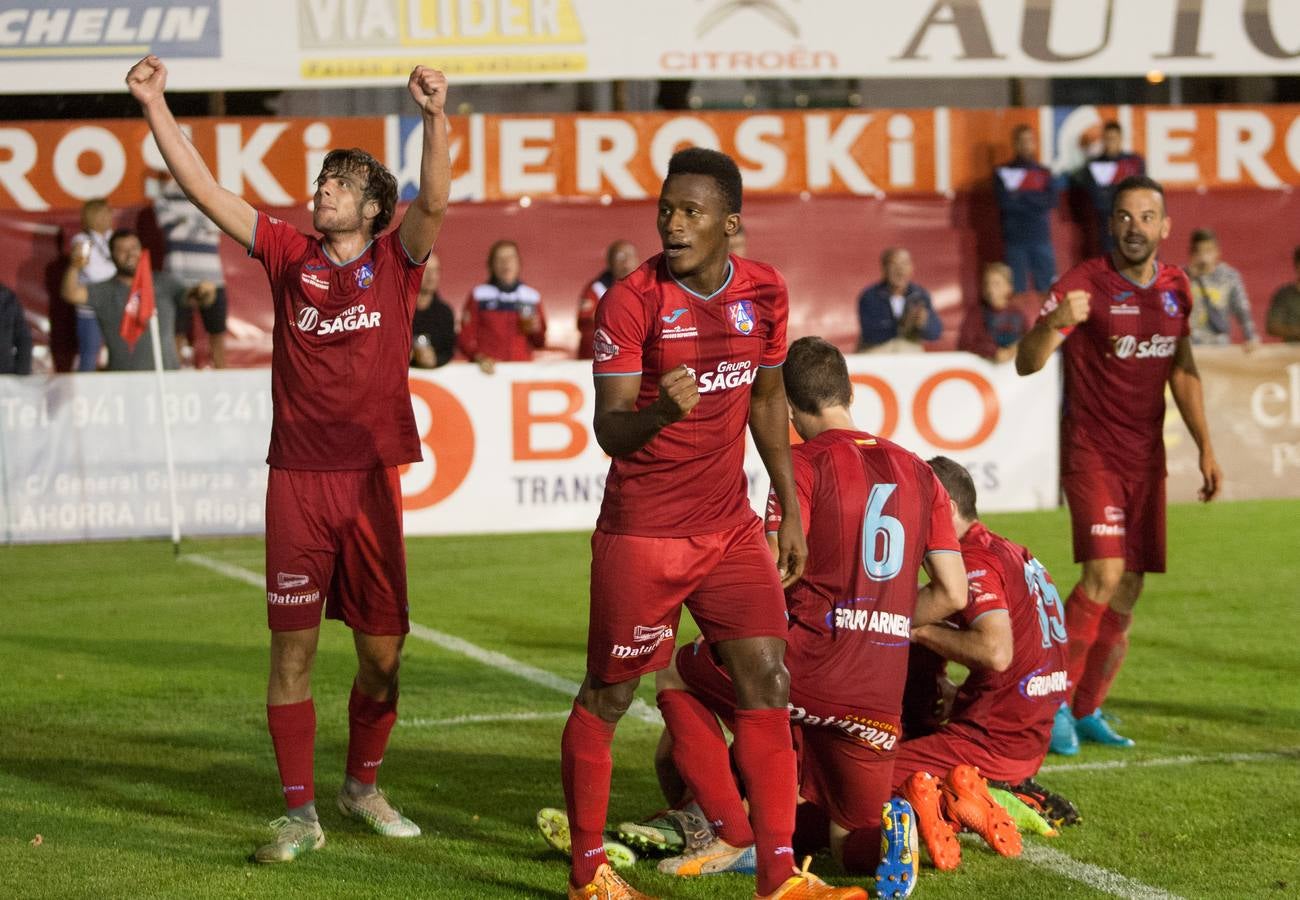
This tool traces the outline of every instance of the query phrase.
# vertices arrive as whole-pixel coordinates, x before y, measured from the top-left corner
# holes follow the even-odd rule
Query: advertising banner
[[[1239,347],[1197,347],[1196,360],[1203,384],[1208,422],[1215,454],[1225,477],[1220,500],[1300,497],[1300,347],[1293,345],[1265,345],[1248,355]],[[1166,422],[1165,437],[1169,477],[1168,495],[1171,502],[1192,502],[1201,483],[1196,447],[1171,400]]]
[[[167,375],[167,399],[159,404],[152,372],[0,379],[0,474],[3,484],[3,532],[8,543],[168,535],[171,524],[162,431],[164,413],[172,425],[182,535],[261,534],[270,420],[269,370],[228,370],[222,373],[182,372]],[[404,469],[402,480],[407,534],[452,534],[590,529],[599,510],[608,462],[591,433],[593,390],[589,363],[502,364],[492,377],[467,364],[412,374],[410,385],[424,459]],[[1010,365],[994,366],[963,353],[888,357],[850,357],[857,420],[864,429],[892,439],[922,455],[947,454],[970,468],[984,508],[990,511],[1044,508],[1057,504],[1057,382],[1055,362],[1035,378],[1018,378]],[[761,510],[769,485],[752,445],[746,462],[751,503]]]
[[[163,3],[147,0],[0,0],[0,76],[39,92],[88,92],[120,83],[126,64],[150,52],[170,59],[177,89],[191,90],[263,89],[401,84],[414,65],[435,63],[463,83],[677,78],[906,78],[1135,76],[1157,69],[1172,74],[1290,74],[1300,51],[1300,6],[1264,0],[1089,0],[928,0],[903,4],[869,0],[514,0],[203,0]]]
[[[1120,120],[1132,148],[1146,156],[1148,172],[1171,189],[1286,188],[1300,185],[1300,105],[1175,107],[1084,106],[993,110],[875,110],[450,116],[453,202],[585,197],[590,201],[639,200],[656,196],[672,152],[689,144],[722,149],[738,160],[748,196],[838,196],[941,195],[988,186],[994,166],[1009,159],[1011,129],[1023,123],[1038,131],[1044,162],[1061,172],[1077,170],[1097,145],[1104,121]],[[421,134],[419,116],[340,118],[203,118],[182,123],[218,181],[256,206],[285,208],[309,202],[324,154],[334,147],[358,146],[373,153],[398,176],[402,200],[412,200],[418,187]],[[147,202],[163,163],[142,119],[9,122],[0,124],[0,210],[71,210],[92,197],[106,197],[119,208]]]

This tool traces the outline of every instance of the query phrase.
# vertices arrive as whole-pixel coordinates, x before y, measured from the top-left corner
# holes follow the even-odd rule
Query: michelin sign
[[[14,61],[25,60],[35,61],[105,59],[136,59],[151,53],[170,58],[220,58],[221,42],[219,0],[189,3],[88,0],[63,0],[29,3],[0,0],[0,60]]]

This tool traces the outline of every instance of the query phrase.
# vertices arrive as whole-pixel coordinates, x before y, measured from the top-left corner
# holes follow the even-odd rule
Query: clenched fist
[[[1068,291],[1064,298],[1060,299],[1056,308],[1050,315],[1051,325],[1055,328],[1062,328],[1071,327],[1088,319],[1090,314],[1090,293],[1083,290]]]
[[[129,71],[126,77],[126,83],[132,95],[142,106],[161,97],[165,89],[167,70],[160,58],[151,54],[138,61]]]
[[[685,365],[679,365],[662,375],[659,386],[659,397],[657,403],[669,423],[677,422],[686,417],[698,403],[700,399],[697,383],[694,376]]]
[[[436,115],[443,112],[445,104],[447,85],[447,79],[441,71],[423,66],[415,66],[407,84],[412,97],[425,115]]]

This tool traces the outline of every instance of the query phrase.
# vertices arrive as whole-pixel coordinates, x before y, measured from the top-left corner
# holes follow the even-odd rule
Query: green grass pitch
[[[346,752],[346,698],[354,663],[349,636],[337,622],[325,627],[313,686],[318,708],[317,787],[328,846],[288,867],[256,867],[247,858],[279,809],[278,786],[263,706],[267,651],[264,604],[258,588],[174,558],[164,542],[0,548],[0,895],[18,897],[537,897],[562,895],[567,864],[544,846],[531,823],[539,806],[562,805],[557,746],[570,696],[416,638],[407,641],[400,713],[381,780],[397,803],[426,830],[420,839],[388,842],[342,820],[332,807]],[[1047,863],[998,859],[980,845],[966,845],[964,865],[954,874],[924,869],[916,896],[939,898],[1104,897],[1279,898],[1300,896],[1300,556],[1296,549],[1300,502],[1274,501],[1171,508],[1169,575],[1150,577],[1137,614],[1128,662],[1107,706],[1139,746],[1129,752],[1088,747],[1072,761],[1050,758],[1041,780],[1078,802],[1086,823],[1054,840],[1027,838],[1027,845],[1055,850]],[[575,682],[583,671],[588,543],[586,534],[410,540],[412,620]],[[629,717],[618,730],[611,820],[654,811],[659,799],[650,761],[658,729]],[[1065,513],[988,516],[991,526],[1031,546],[1067,593],[1074,581]],[[750,897],[753,881],[739,876],[676,882],[642,862],[630,876],[641,889],[669,897]],[[261,574],[261,542],[231,539],[186,541],[183,549]],[[1054,766],[1144,760],[1157,765],[1050,770]],[[448,718],[517,715],[515,719],[447,724]],[[653,703],[648,679],[640,696]]]

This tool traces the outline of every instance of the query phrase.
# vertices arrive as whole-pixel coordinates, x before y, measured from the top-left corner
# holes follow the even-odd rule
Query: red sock
[[[721,839],[732,846],[742,847],[754,843],[754,835],[732,774],[726,740],[718,720],[699,699],[684,690],[668,690],[657,694],[657,701],[673,740],[673,760],[680,774]]]
[[[1081,717],[1092,713],[1102,705],[1125,657],[1128,645],[1127,633],[1133,618],[1132,614],[1126,614],[1107,608],[1102,616],[1095,641],[1088,655],[1086,667],[1076,689],[1073,704],[1073,712],[1076,717]]]
[[[791,876],[794,863],[792,844],[797,798],[796,758],[792,746],[788,712],[786,708],[737,709],[735,720],[735,758],[750,801],[750,818],[756,843],[757,891],[760,895],[770,894]]]
[[[1085,595],[1081,584],[1075,587],[1067,599],[1065,610],[1066,626],[1069,639],[1067,670],[1069,688],[1073,693],[1085,669],[1089,652],[1096,638],[1101,618],[1107,607],[1103,604],[1097,603]]]
[[[882,847],[880,823],[874,825],[853,830],[846,837],[843,847],[843,867],[848,874],[873,874],[879,864]]]
[[[360,782],[367,784],[374,784],[393,727],[397,717],[397,689],[393,689],[390,699],[386,701],[379,701],[361,693],[354,683],[349,700],[349,739],[346,768],[347,775]]]
[[[313,700],[309,699],[297,703],[267,706],[268,726],[272,739],[287,809],[293,809],[315,800],[313,772],[316,719]]]
[[[608,861],[603,846],[603,833],[606,819],[612,771],[611,749],[615,726],[601,719],[575,702],[563,733],[561,747],[562,778],[570,829],[572,871],[571,880],[575,886],[581,887],[593,881],[597,868]]]

